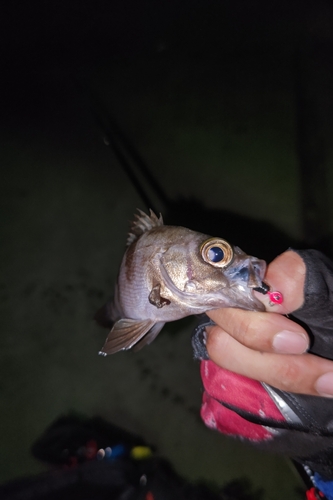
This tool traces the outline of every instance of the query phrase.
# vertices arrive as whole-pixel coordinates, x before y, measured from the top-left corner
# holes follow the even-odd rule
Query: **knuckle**
[[[257,314],[255,315],[248,311],[244,311],[236,317],[238,321],[234,320],[234,327],[232,332],[232,336],[244,345],[248,347],[253,348],[260,350],[267,347],[267,340],[263,334],[260,322],[260,318]]]
[[[246,345],[252,345],[253,341],[253,334],[252,329],[247,317],[243,317],[237,324],[234,330],[234,337],[243,344]]]
[[[207,335],[206,344],[207,349],[215,349],[220,346],[222,337],[223,335],[223,331],[220,327],[216,326],[212,326],[214,327],[210,327],[209,334]]]
[[[225,323],[224,325],[227,331],[235,338],[242,343],[247,339],[250,328],[250,324],[248,316],[245,311],[237,309],[229,309],[225,315]]]
[[[274,378],[278,387],[283,390],[289,392],[297,392],[302,385],[304,385],[304,373],[300,365],[292,357],[290,360],[286,359],[282,365],[275,367],[274,374],[275,372]]]
[[[209,335],[207,336],[206,345],[207,350],[210,357],[221,366],[223,365],[229,349],[228,348],[230,337],[227,333],[217,326],[215,326],[210,328]]]

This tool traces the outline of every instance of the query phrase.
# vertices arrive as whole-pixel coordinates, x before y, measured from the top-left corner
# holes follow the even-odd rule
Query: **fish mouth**
[[[259,310],[263,310],[264,307],[261,301],[254,296],[254,291],[264,291],[261,293],[267,293],[268,285],[263,281],[266,271],[267,266],[265,261],[254,257],[250,257],[227,269],[226,274],[230,282],[230,287],[237,289],[240,292],[247,295],[251,302],[251,306]]]
[[[253,289],[260,287],[262,287],[262,285],[266,270],[266,262],[263,260],[257,259],[253,257],[248,257],[250,258],[244,260],[237,265],[237,264],[228,269],[226,274],[232,283],[238,284],[242,284],[247,287]]]

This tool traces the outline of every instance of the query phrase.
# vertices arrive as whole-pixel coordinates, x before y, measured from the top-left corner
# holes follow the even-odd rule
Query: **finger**
[[[281,353],[296,354],[300,354],[306,351],[309,346],[309,339],[307,333],[301,326],[282,315],[274,313],[256,312],[232,308],[226,308],[207,312],[207,315],[220,327],[226,332],[238,341],[248,347],[259,351]],[[212,327],[206,330],[210,334],[214,327]]]
[[[215,327],[207,338],[207,350],[211,360],[221,367],[259,381],[264,382],[281,390],[303,394],[317,395],[333,397],[333,362],[310,354],[300,355],[274,354],[255,351],[243,345],[222,330]]]
[[[301,307],[304,301],[304,287],[306,271],[306,267],[304,261],[296,252],[289,250],[280,255],[269,264],[264,280],[269,284],[272,290],[280,291],[283,295],[283,300],[282,304],[271,304],[269,296],[255,292],[256,297],[264,304],[267,310],[277,312],[283,314],[287,314]]]

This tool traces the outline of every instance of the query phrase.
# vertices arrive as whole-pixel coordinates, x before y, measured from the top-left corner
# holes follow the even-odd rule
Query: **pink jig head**
[[[276,304],[282,304],[283,302],[283,296],[281,292],[277,291],[270,291],[270,287],[264,282],[262,282],[262,285],[253,289],[263,294],[267,294],[270,300],[270,305],[272,306]]]
[[[271,305],[277,304],[281,304],[283,301],[283,296],[281,292],[277,291],[270,291],[272,292],[268,292],[268,294],[270,301],[273,304]]]

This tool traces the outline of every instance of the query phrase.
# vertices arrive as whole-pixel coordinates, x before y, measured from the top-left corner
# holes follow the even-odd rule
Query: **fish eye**
[[[216,267],[224,268],[230,264],[233,259],[233,250],[231,245],[226,241],[222,239],[218,238],[210,238],[202,244],[200,249],[202,257],[204,261]]]
[[[215,246],[210,248],[209,249],[207,255],[208,255],[208,259],[212,262],[216,263],[222,261],[224,257],[224,251],[219,246]]]

